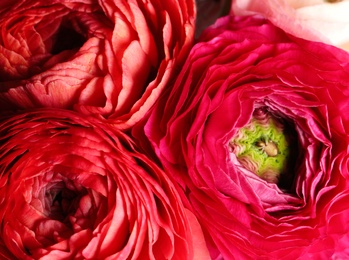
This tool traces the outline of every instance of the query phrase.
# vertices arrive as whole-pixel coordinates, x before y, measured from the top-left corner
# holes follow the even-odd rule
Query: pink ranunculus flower
[[[0,199],[0,253],[1,259],[193,259],[208,259],[208,253],[200,228],[194,215],[184,207],[172,181],[151,159],[142,154],[129,137],[109,125],[94,118],[83,117],[73,111],[53,109],[42,109],[26,113],[2,117],[0,121]]]
[[[297,0],[270,0],[266,1],[252,0],[235,0],[232,4],[232,12],[236,15],[245,15],[260,14],[272,21],[277,26],[292,34],[305,39],[316,41],[322,41],[336,46],[349,51],[349,18],[347,13],[349,8],[349,0],[305,0],[301,1]]]
[[[152,105],[183,61],[191,48],[194,36],[195,5],[193,0],[171,0],[167,1],[155,0],[145,1],[127,0],[86,0],[69,1],[65,0],[18,0],[0,10],[0,66],[0,110],[24,109],[42,107],[73,109],[86,114],[91,114],[104,117],[123,128],[131,127]]]
[[[241,17],[225,17],[218,20],[216,24],[204,31],[200,40],[193,48],[172,89],[165,93],[151,112],[148,119],[135,127],[132,133],[145,146],[148,139],[166,171],[176,179],[186,195],[184,201],[190,205],[201,223],[213,259],[316,259],[328,259],[332,257],[348,257],[349,207],[348,133],[349,129],[349,54],[333,46],[301,39],[286,33],[261,16]]]

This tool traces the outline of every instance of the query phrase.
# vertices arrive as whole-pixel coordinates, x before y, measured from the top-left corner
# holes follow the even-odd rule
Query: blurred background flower
[[[328,43],[349,51],[349,15],[348,17],[349,4],[349,0],[270,0],[266,1],[252,0],[234,0],[232,6],[232,12],[236,15],[243,15],[260,14],[267,18],[277,26],[289,33],[308,40],[321,41]]]

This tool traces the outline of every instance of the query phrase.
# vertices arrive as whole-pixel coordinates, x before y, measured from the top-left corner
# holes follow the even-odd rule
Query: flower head
[[[84,114],[107,118],[120,127],[128,128],[140,119],[154,103],[188,53],[194,38],[194,21],[195,9],[193,0],[167,1],[152,0],[148,1],[123,0],[101,1],[96,0],[86,1],[52,0],[48,5],[46,0],[20,0],[1,9],[0,27],[1,31],[0,40],[0,87],[1,111],[45,107],[71,109]]]
[[[184,208],[176,189],[172,182],[152,160],[140,152],[129,137],[104,122],[68,111],[60,110],[38,110],[1,118],[0,129],[0,217],[1,221],[0,244],[0,255],[8,256],[12,254],[20,259],[124,259],[128,258],[157,259],[181,259],[192,258],[195,253],[205,257],[205,244],[202,240],[197,222],[190,212]],[[3,243],[7,249],[2,248]]]
[[[143,144],[149,140],[164,167],[179,183],[186,195],[186,199],[203,227],[212,258],[239,259],[251,258],[292,259],[300,257],[328,258],[346,253],[342,249],[349,227],[349,207],[348,134],[349,118],[347,114],[349,102],[349,57],[347,53],[335,47],[321,43],[311,42],[289,35],[260,16],[248,17],[227,17],[219,19],[216,24],[204,31],[199,42],[193,48],[172,89],[166,93],[144,122],[132,132]]]

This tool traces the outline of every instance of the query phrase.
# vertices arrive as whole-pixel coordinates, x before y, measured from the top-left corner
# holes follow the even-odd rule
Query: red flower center
[[[75,30],[71,26],[63,24],[62,23],[59,29],[58,29],[56,33],[53,37],[53,42],[52,47],[50,52],[54,55],[66,50],[78,50],[84,44],[86,40],[84,36]]]
[[[107,198],[98,192],[92,189],[84,187],[76,181],[68,179],[60,174],[54,174],[49,182],[45,183],[45,179],[38,178],[30,179],[22,184],[27,188],[28,197],[27,195],[23,204],[27,203],[31,213],[31,219],[21,220],[26,225],[29,230],[35,231],[35,238],[40,242],[42,247],[47,247],[57,243],[62,240],[67,239],[74,234],[84,230],[92,230],[104,219],[108,212]],[[42,187],[37,190],[35,188],[38,183]],[[34,184],[34,191],[31,188]],[[35,249],[35,246],[29,250]]]
[[[87,193],[86,188],[78,192],[74,190],[67,188],[64,182],[59,182],[45,192],[45,211],[49,218],[57,220],[66,224],[70,225],[68,217],[74,215],[79,206],[80,199]]]

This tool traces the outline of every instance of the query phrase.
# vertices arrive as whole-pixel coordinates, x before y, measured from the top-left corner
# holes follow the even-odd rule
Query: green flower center
[[[284,125],[281,120],[274,117],[269,113],[262,110],[258,109],[249,123],[245,127],[241,128],[231,140],[230,145],[239,162],[248,170],[256,174],[267,181],[273,183],[278,183],[281,174],[282,174],[286,171],[287,163],[290,153],[289,145],[287,140],[287,136],[284,132]]]

